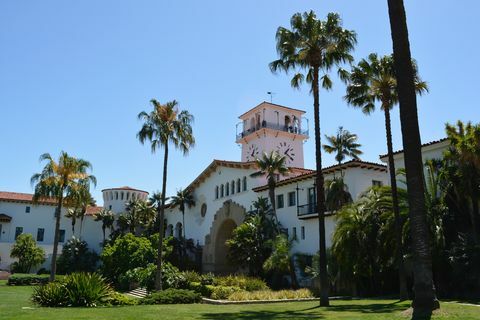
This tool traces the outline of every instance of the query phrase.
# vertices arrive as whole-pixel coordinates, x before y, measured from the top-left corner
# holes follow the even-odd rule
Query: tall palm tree
[[[401,240],[402,239],[397,187],[395,166],[394,162],[391,126],[390,111],[398,101],[397,78],[396,80],[393,56],[389,55],[378,58],[378,54],[372,53],[367,58],[360,61],[357,66],[353,67],[350,74],[345,99],[350,104],[361,109],[363,113],[369,115],[375,111],[376,103],[379,102],[381,110],[384,112],[388,159],[394,213],[396,221],[396,237],[397,243],[396,258],[399,274],[400,299],[404,300],[408,299],[408,295]],[[415,88],[418,95],[428,91],[428,87],[426,83],[419,78],[417,70],[416,64],[413,60]]]
[[[181,189],[177,191],[176,195],[171,197],[170,205],[173,207],[177,207],[178,206],[182,214],[183,237],[183,241],[185,241],[186,237],[185,229],[185,211],[186,207],[190,208],[194,206],[195,206],[195,202],[194,198],[192,194],[188,189],[186,190]]]
[[[33,199],[34,203],[38,203],[43,198],[48,197],[56,199],[57,205],[55,215],[55,224],[54,243],[51,264],[50,281],[55,280],[56,268],[56,263],[58,251],[58,246],[60,235],[60,229],[61,211],[64,204],[68,204],[69,199],[91,183],[96,185],[96,178],[87,171],[92,168],[90,163],[85,160],[69,156],[66,152],[62,151],[57,162],[48,152],[40,156],[40,161],[47,161],[41,173],[34,174],[31,178],[31,182],[35,189]]]
[[[324,135],[329,144],[324,144],[323,148],[327,153],[331,154],[335,154],[335,159],[340,166],[347,156],[348,157],[359,160],[359,156],[364,153],[360,150],[361,144],[357,143],[358,138],[356,134],[351,133],[347,130],[340,126],[338,129],[337,134],[332,136]]]
[[[319,81],[322,80],[322,88],[331,89],[333,84],[327,73],[333,68],[344,62],[352,62],[353,58],[350,53],[356,43],[356,34],[352,31],[343,28],[339,15],[335,13],[329,13],[325,21],[318,20],[314,11],[294,14],[291,19],[291,30],[283,27],[279,27],[276,34],[277,48],[279,59],[269,64],[272,72],[283,71],[287,72],[294,70],[295,74],[291,81],[292,87],[298,88],[305,79],[310,84],[314,99],[315,148],[316,164],[316,193],[318,208],[319,232],[320,276],[321,296],[320,305],[329,306],[328,291],[327,261],[325,237],[325,198],[324,181],[322,169],[319,99]],[[339,75],[343,79],[343,74],[340,69]],[[321,71],[323,75],[319,76]]]
[[[151,150],[154,154],[158,148],[164,148],[163,178],[162,185],[162,198],[161,203],[157,210],[158,218],[160,225],[160,235],[157,259],[157,268],[155,282],[155,290],[162,290],[162,262],[164,218],[167,175],[169,147],[170,144],[181,151],[185,156],[194,145],[195,141],[192,130],[192,125],[194,118],[187,110],[179,111],[177,107],[178,105],[176,100],[163,104],[152,98],[153,111],[148,113],[143,111],[137,116],[143,123],[141,130],[136,134],[139,140],[143,145],[146,141],[150,141]]]
[[[264,176],[267,181],[269,192],[269,196],[271,205],[272,215],[277,226],[278,226],[278,218],[276,214],[276,207],[275,190],[277,182],[280,176],[286,176],[290,171],[285,162],[287,157],[280,155],[277,151],[273,151],[268,154],[263,152],[262,158],[258,158],[255,160],[258,171],[251,174],[252,177]]]
[[[106,237],[106,229],[108,228],[112,229],[114,221],[115,220],[113,212],[110,210],[104,208],[97,212],[94,216],[94,220],[102,222],[103,242],[104,243],[105,243]]]
[[[410,224],[412,241],[413,257],[414,285],[415,298],[413,302],[414,312],[414,317],[431,314],[432,309],[439,307],[439,303],[436,297],[433,281],[432,264],[432,258],[427,221],[423,172],[423,165],[421,149],[421,140],[418,122],[415,82],[415,76],[410,49],[406,16],[403,0],[388,0],[389,16],[393,46],[394,63],[400,110],[400,115],[408,194],[410,213]]]

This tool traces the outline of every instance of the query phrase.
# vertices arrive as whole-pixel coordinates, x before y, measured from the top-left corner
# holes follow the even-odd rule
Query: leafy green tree
[[[275,190],[277,182],[280,176],[286,176],[290,171],[285,162],[287,157],[280,155],[277,151],[273,151],[268,154],[266,153],[262,154],[262,158],[258,158],[255,160],[258,171],[251,174],[252,177],[257,177],[262,176],[266,177],[269,191],[269,196],[271,205],[272,215],[276,223],[278,223],[278,218],[276,214],[276,207]]]
[[[339,15],[335,13],[329,13],[325,21],[318,20],[314,11],[294,14],[291,19],[291,30],[283,27],[279,27],[276,34],[277,50],[280,59],[273,61],[270,65],[272,72],[283,71],[288,72],[292,70],[296,73],[290,82],[293,87],[298,88],[305,79],[310,85],[314,100],[315,145],[317,198],[319,226],[320,277],[321,295],[320,305],[329,306],[326,247],[325,240],[325,199],[324,180],[322,169],[320,122],[319,101],[319,83],[321,79],[323,89],[331,89],[333,84],[327,73],[334,67],[338,67],[341,63],[354,61],[351,53],[356,43],[356,34],[352,31],[343,28]],[[339,74],[343,79],[343,72]],[[323,75],[319,76],[321,71]]]
[[[190,208],[194,206],[195,206],[195,201],[192,193],[188,190],[185,190],[181,189],[177,191],[176,195],[171,197],[170,205],[173,207],[177,207],[178,206],[182,214],[182,223],[183,239],[185,240],[186,236],[185,229],[186,229],[184,216],[185,218],[185,211],[186,207]]]
[[[63,274],[69,274],[75,272],[91,272],[95,271],[99,257],[93,250],[89,250],[87,242],[73,236],[62,248],[62,253],[58,259],[58,273]]]
[[[41,173],[34,174],[31,179],[31,184],[36,186],[33,198],[34,203],[42,202],[42,198],[48,197],[56,199],[57,203],[55,223],[55,229],[53,250],[51,262],[51,268],[50,279],[52,282],[55,278],[59,239],[60,235],[60,224],[62,207],[69,204],[79,194],[83,193],[91,183],[96,184],[96,178],[87,172],[91,168],[91,164],[85,160],[69,156],[67,153],[62,151],[59,158],[58,162],[54,160],[50,154],[46,153],[40,157],[40,161],[47,161],[47,162]]]
[[[94,216],[94,220],[102,223],[103,243],[105,243],[106,239],[106,229],[108,228],[112,230],[115,219],[113,212],[110,210],[104,208],[97,212]]]
[[[129,233],[119,237],[112,243],[106,245],[102,252],[100,257],[102,264],[102,274],[115,283],[117,282],[119,276],[129,270],[139,267],[143,267],[150,263],[154,262],[155,258],[155,250],[150,239],[143,237],[135,237],[133,234]]]
[[[156,290],[162,290],[162,259],[164,223],[164,214],[166,199],[166,191],[169,145],[171,144],[176,148],[181,150],[185,156],[195,144],[195,140],[192,130],[193,117],[187,110],[179,111],[177,107],[178,105],[177,101],[168,102],[164,105],[152,98],[153,111],[149,113],[142,111],[137,117],[144,122],[137,136],[139,140],[143,145],[146,141],[150,141],[151,150],[154,154],[158,148],[164,148],[163,178],[162,185],[162,198],[160,206],[158,208],[158,214],[160,237],[157,259],[157,269],[155,285]]]
[[[19,259],[15,262],[14,262],[11,267],[14,272],[21,273],[29,273],[31,269],[36,267],[42,264],[45,260],[45,251],[40,247],[39,247],[31,234],[20,234],[17,238],[11,250],[10,257]]]
[[[394,65],[398,92],[402,135],[410,213],[410,221],[413,255],[414,285],[415,297],[413,303],[414,310],[413,314],[414,318],[427,316],[431,315],[432,310],[439,307],[439,303],[436,297],[433,281],[431,250],[428,235],[427,215],[425,205],[425,193],[423,179],[423,164],[421,148],[421,140],[418,121],[415,81],[415,71],[412,63],[405,9],[403,0],[388,0],[388,6],[392,40],[393,44]]]
[[[376,102],[380,103],[380,109],[384,112],[387,147],[388,161],[390,177],[390,184],[392,188],[394,212],[397,220],[397,247],[401,248],[400,216],[398,204],[397,185],[395,174],[396,173],[393,155],[393,148],[391,126],[391,118],[390,113],[395,104],[399,102],[393,57],[389,55],[381,57],[372,52],[367,58],[360,61],[357,66],[354,66],[348,76],[348,84],[345,99],[348,103],[355,107],[360,108],[364,114],[369,115],[376,110]],[[399,271],[400,297],[403,300],[408,299],[405,268],[404,269],[403,253],[397,249],[397,254],[396,258]],[[426,83],[419,78],[415,61],[411,61],[414,68],[414,76],[416,93],[421,94],[428,91],[428,87]]]

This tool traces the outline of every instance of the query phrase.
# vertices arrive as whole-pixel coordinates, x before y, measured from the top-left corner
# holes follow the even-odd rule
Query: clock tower
[[[261,157],[264,152],[269,153],[272,151],[276,151],[281,155],[286,157],[286,162],[287,166],[292,167],[304,168],[303,142],[308,138],[308,121],[306,121],[307,127],[305,128],[303,123],[305,111],[300,110],[267,102],[263,102],[240,116],[242,122],[237,125],[237,133],[236,142],[242,145],[242,162],[248,162],[253,161],[257,158]]]

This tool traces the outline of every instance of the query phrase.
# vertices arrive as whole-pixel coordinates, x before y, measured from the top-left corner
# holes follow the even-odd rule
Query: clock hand
[[[288,148],[284,153],[284,155],[288,155],[288,153],[290,150],[290,148]]]

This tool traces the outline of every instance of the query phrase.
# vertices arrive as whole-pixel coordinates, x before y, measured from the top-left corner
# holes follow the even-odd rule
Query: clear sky
[[[176,99],[196,117],[194,132],[198,143],[187,158],[176,152],[171,153],[168,182],[168,194],[188,185],[213,159],[240,160],[240,149],[235,143],[235,126],[241,113],[269,98],[266,91],[275,91],[274,102],[307,111],[307,117],[313,120],[311,95],[305,86],[301,91],[290,89],[288,76],[270,74],[267,64],[277,58],[274,35],[278,26],[288,26],[291,14],[313,9],[322,19],[330,11],[341,13],[345,27],[357,31],[358,42],[354,55],[357,61],[372,52],[391,53],[391,45],[386,0],[338,0],[308,1],[304,0],[176,1],[143,0],[135,1],[112,0],[52,1],[5,0],[0,2],[0,191],[33,192],[28,179],[42,169],[37,157],[46,151],[57,157],[61,149],[90,161],[98,181],[94,194],[101,206],[101,189],[126,185],[150,191],[161,189],[162,152],[151,155],[149,146],[141,146],[135,136],[141,125],[135,117],[141,110],[150,110],[149,99],[156,98],[162,102]],[[479,64],[475,62],[479,49],[478,1],[406,0],[412,53],[418,61],[422,78],[429,83],[431,93],[419,99],[419,117],[423,142],[444,137],[444,122],[462,120],[480,121],[477,103]],[[346,105],[342,98],[346,87],[337,80],[331,92],[321,91],[321,123],[323,133],[333,134],[339,125],[359,135],[365,160],[378,162],[378,155],[386,152],[383,116],[379,113],[368,117]],[[305,145],[306,167],[314,168],[314,144],[311,138]],[[398,112],[393,117],[394,148],[401,148]],[[326,155],[324,165],[334,164],[333,158]]]

